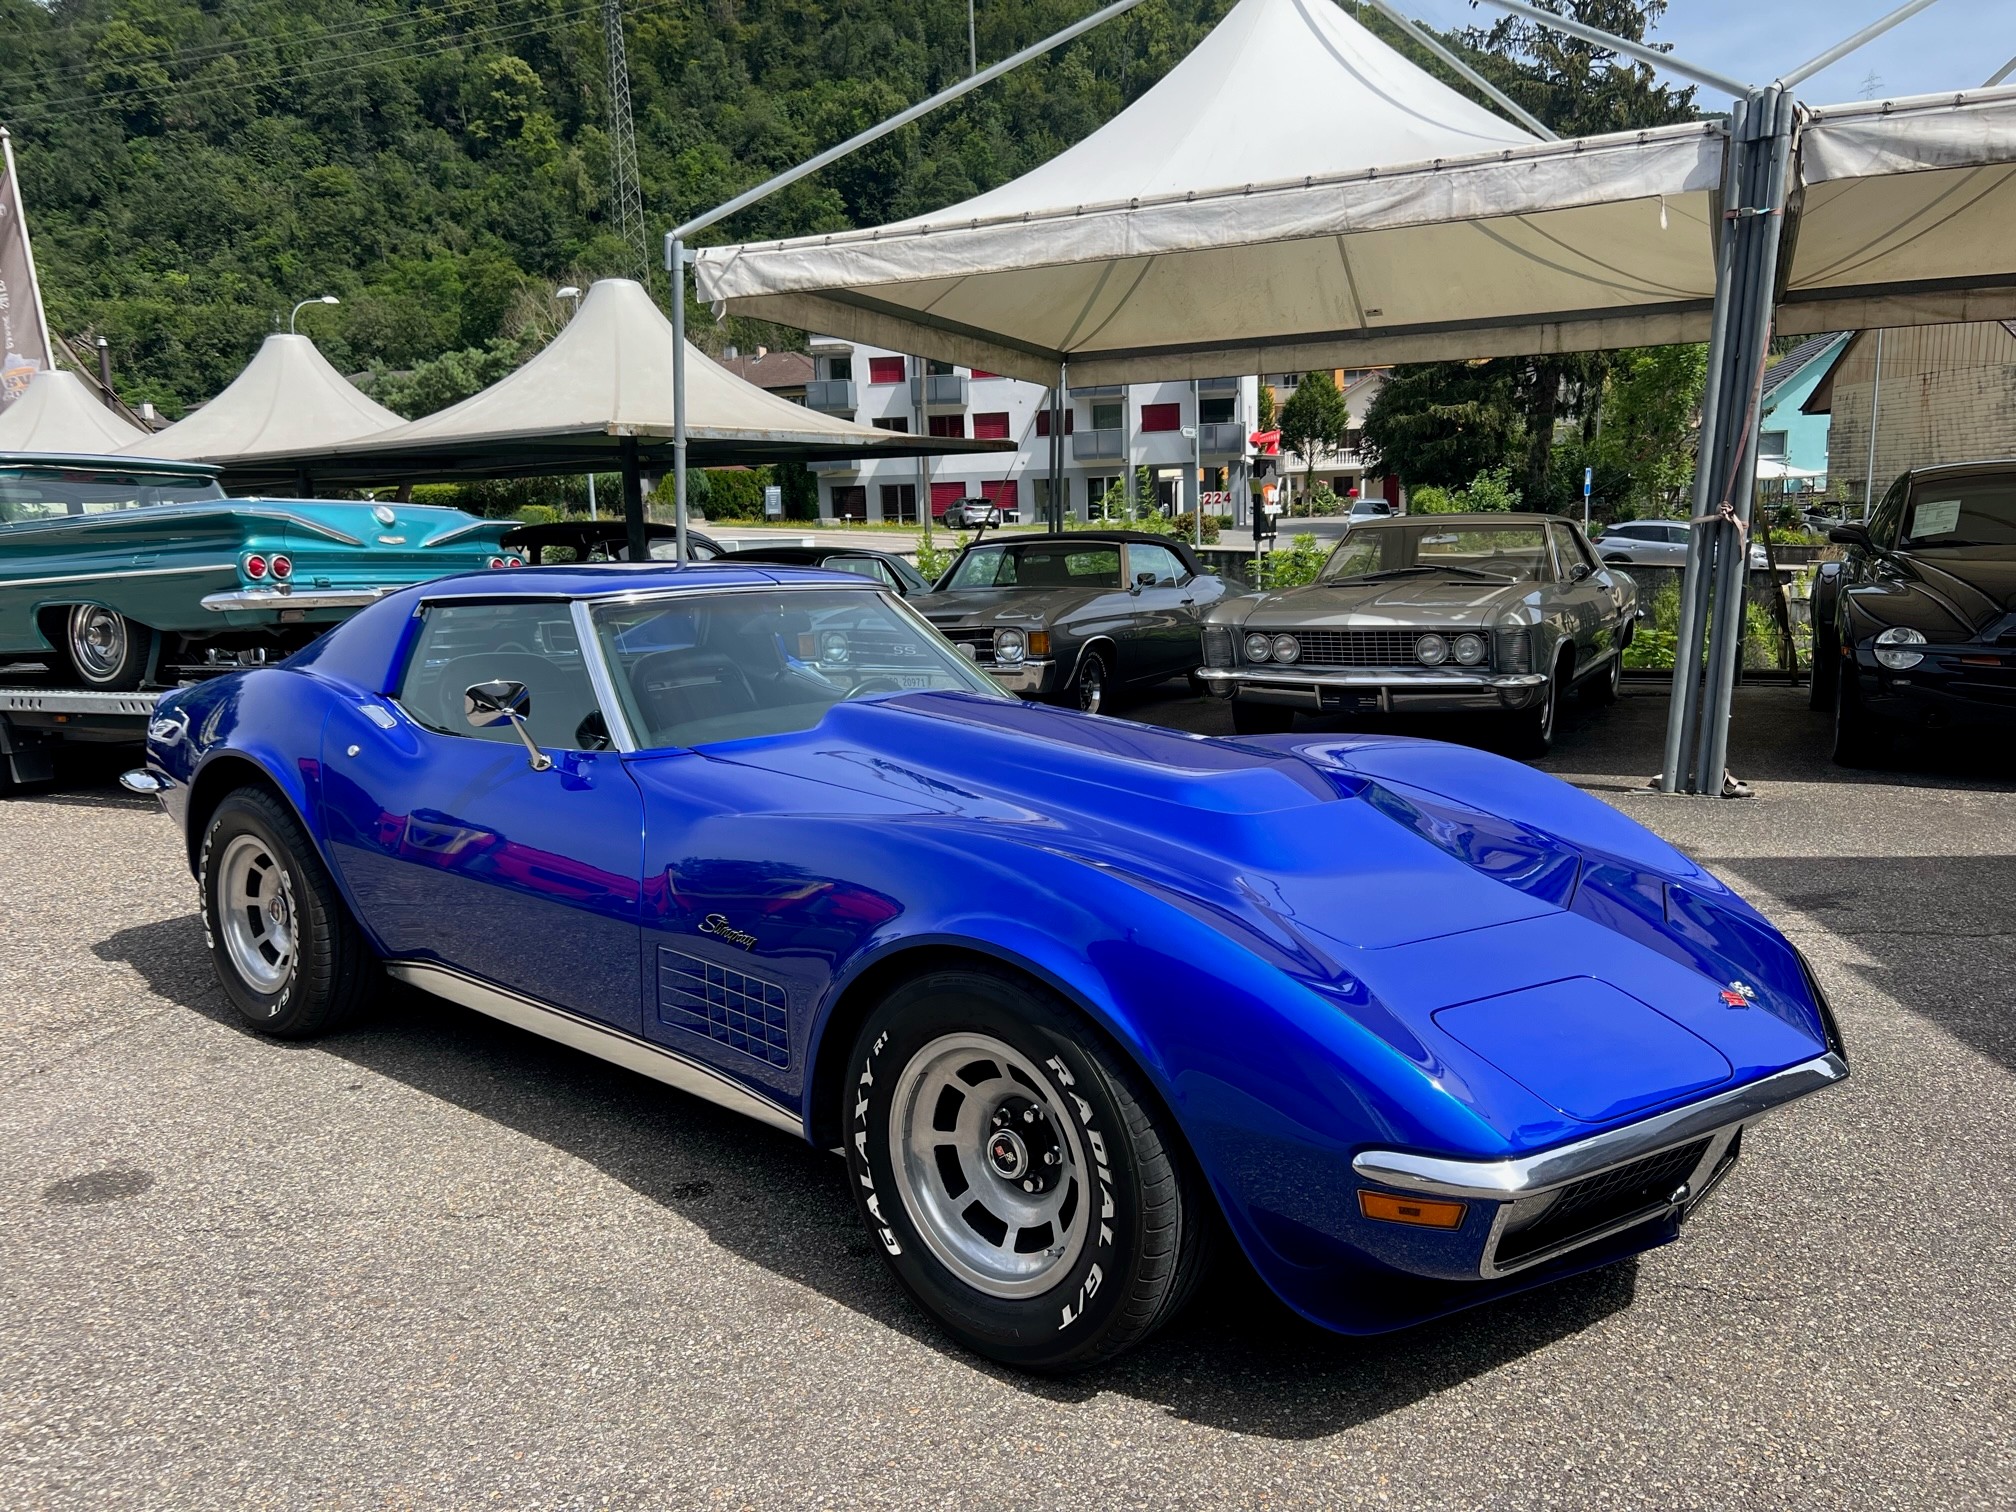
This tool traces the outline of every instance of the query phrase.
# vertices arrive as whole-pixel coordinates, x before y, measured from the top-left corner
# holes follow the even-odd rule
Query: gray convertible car
[[[1560,698],[1574,687],[1605,703],[1617,696],[1622,659],[1637,620],[1636,586],[1627,574],[1602,564],[1575,523],[1541,514],[1411,515],[1353,524],[1311,585],[1226,600],[1209,614],[1203,634],[1201,680],[1209,692],[1232,699],[1235,729],[1250,734],[1286,731],[1297,713],[1354,713],[1502,711],[1515,725],[1518,744],[1529,754],[1544,752],[1551,743]]]
[[[941,633],[966,649],[1004,688],[1027,698],[1066,703],[1098,713],[1119,687],[1145,685],[1196,672],[1199,631],[1205,613],[1245,585],[1207,573],[1183,542],[1138,531],[1083,531],[986,539],[968,546],[920,608]]]

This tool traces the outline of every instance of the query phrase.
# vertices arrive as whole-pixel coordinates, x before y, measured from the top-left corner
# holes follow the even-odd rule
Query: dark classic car
[[[398,587],[465,569],[522,565],[500,545],[509,522],[482,520],[452,509],[330,500],[226,499],[212,467],[137,458],[0,454],[0,660],[42,661],[62,684],[111,693],[283,657],[349,614]]]
[[[1416,515],[1353,523],[1312,584],[1226,600],[1207,618],[1200,678],[1210,692],[1233,699],[1234,726],[1241,734],[1286,731],[1297,713],[1503,711],[1515,721],[1521,748],[1536,755],[1551,744],[1559,699],[1576,685],[1604,703],[1617,697],[1623,655],[1636,623],[1636,588],[1628,575],[1600,564],[1574,522],[1539,514]]]
[[[745,546],[731,553],[737,562],[766,562],[848,572],[892,588],[907,598],[915,598],[932,592],[932,585],[906,560],[896,554],[849,546]]]
[[[628,560],[628,525],[622,519],[569,519],[511,528],[503,538],[504,546],[524,554],[531,566]],[[652,560],[676,560],[676,526],[648,521],[644,527],[647,544]],[[693,561],[708,561],[726,554],[726,548],[710,537],[689,528],[687,545]]]
[[[1235,1243],[1281,1300],[1324,1327],[1372,1334],[1494,1299],[1672,1241],[1733,1168],[1770,1110],[1848,1074],[1827,1003],[1794,946],[1728,887],[1612,807],[1549,776],[1481,751],[1375,736],[1223,741],[1030,705],[1005,696],[894,592],[854,576],[729,562],[547,569],[446,578],[376,603],[286,664],[226,676],[166,695],[133,787],[156,791],[181,826],[223,998],[254,1031],[297,1039],[337,1028],[394,978],[709,1100],[841,1156],[869,1245],[951,1335],[992,1358],[1050,1372],[1095,1365],[1148,1336],[1194,1292],[1216,1244]]]
[[[1194,672],[1198,660],[1197,637],[1203,614],[1244,585],[1206,572],[1186,544],[1173,538],[1140,532],[1090,530],[981,540],[963,550],[921,609],[942,634],[969,651],[1001,686],[1024,697],[1071,704],[1098,713],[1117,688],[1146,685]]]
[[[1920,468],[1902,475],[1886,493],[1867,524],[1839,524],[1829,538],[1847,547],[1843,562],[1823,564],[1812,593],[1814,707],[1834,710],[1833,759],[1849,767],[1878,763],[1891,753],[1895,736],[1907,730],[2016,730],[2016,459]]]

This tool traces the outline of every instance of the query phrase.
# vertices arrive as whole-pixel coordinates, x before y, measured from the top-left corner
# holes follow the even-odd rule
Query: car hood
[[[1620,1092],[1637,1109],[1699,1089],[1704,1066],[1728,1065],[1716,1078],[1778,1069],[1820,1053],[1826,1037],[1797,956],[1772,927],[1712,876],[1613,808],[1516,762],[1440,743],[1384,738],[1248,741],[1209,739],[977,695],[918,694],[838,707],[804,735],[711,748],[709,758],[764,770],[774,802],[829,812],[833,786],[874,797],[889,822],[952,828],[971,850],[1005,841],[1072,858],[1133,885],[1148,899],[1217,929],[1420,1062],[1481,1057],[1574,1120],[1618,1115],[1595,1109],[1575,1073],[1508,1065],[1518,1017],[1565,978],[1594,983],[1566,993],[1579,1023],[1611,1006],[1612,1038],[1647,1046],[1637,1082]],[[1706,1048],[1661,1060],[1672,1023]],[[1757,1012],[1731,1012],[1719,995],[1740,980]],[[1495,1005],[1443,1025],[1440,1011],[1489,998]],[[1147,906],[1130,927],[1148,930],[1157,910]],[[1688,1085],[1661,1081],[1667,1063]],[[1450,950],[1459,935],[1477,948]]]
[[[939,629],[976,627],[1004,623],[1039,620],[1064,613],[1112,589],[1025,588],[936,591],[917,607]]]
[[[1453,576],[1412,577],[1369,582],[1307,585],[1264,593],[1237,602],[1247,611],[1240,623],[1295,628],[1409,628],[1430,623],[1441,625],[1484,625],[1500,609],[1521,600],[1538,586],[1530,583],[1496,585]]]
[[[1929,555],[1911,554],[1907,559],[1921,586],[1933,595],[1963,624],[1978,632],[2016,609],[2016,556],[1971,556],[1962,550]]]

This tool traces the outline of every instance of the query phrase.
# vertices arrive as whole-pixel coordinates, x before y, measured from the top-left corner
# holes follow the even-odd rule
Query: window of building
[[[949,376],[955,374],[956,368],[952,364],[935,360],[927,360],[925,364],[925,371],[927,375],[936,376]]]
[[[991,379],[1001,376],[991,372],[975,369],[970,372],[971,378],[976,380]]]
[[[867,517],[867,498],[866,487],[862,485],[834,485],[831,491],[833,515],[834,519],[865,521]]]
[[[930,487],[930,506],[934,518],[942,516],[947,508],[967,496],[967,485],[959,481],[946,482],[931,482]]]
[[[984,412],[974,414],[972,435],[977,439],[1008,439],[1010,435],[1010,418],[1008,412]]]
[[[852,359],[848,356],[837,356],[824,359],[826,370],[825,376],[831,381],[851,381],[853,377]]]
[[[1033,501],[1040,518],[1047,513],[1051,500],[1050,481],[1046,476],[1032,480]],[[1062,481],[1059,496],[1064,514],[1068,519],[1072,507],[1071,500],[1072,494],[1071,479],[1067,476]]]
[[[875,428],[897,433],[909,434],[910,424],[908,417],[896,416],[873,419],[872,423]]]
[[[963,438],[965,434],[965,417],[962,413],[948,415],[932,415],[927,417],[928,433],[935,437]]]
[[[1094,402],[1090,407],[1091,427],[1096,430],[1121,429],[1125,422],[1125,400],[1111,400]]]
[[[915,484],[882,484],[880,488],[880,504],[883,519],[888,522],[903,524],[918,524],[917,505],[917,489]]]
[[[870,383],[878,385],[902,383],[905,378],[905,359],[900,356],[871,357],[869,361]]]
[[[1145,433],[1171,432],[1181,430],[1181,403],[1161,403],[1142,405],[1140,430]]]
[[[1784,460],[1788,454],[1789,433],[1784,430],[1761,430],[1759,434],[1759,454],[1761,458]]]
[[[1218,397],[1202,397],[1199,403],[1199,423],[1210,424],[1230,423],[1236,419],[1237,396],[1232,396]]]
[[[1108,517],[1105,506],[1109,497],[1117,498],[1117,492],[1123,481],[1119,475],[1087,477],[1086,518],[1090,520],[1101,520]],[[1116,501],[1115,510],[1119,507]]]
[[[1048,437],[1051,432],[1050,419],[1052,414],[1047,408],[1039,411],[1036,417],[1036,425],[1035,434],[1039,437]],[[1074,433],[1075,412],[1067,407],[1063,413],[1063,433],[1069,435]]]
[[[1019,523],[1019,489],[1017,480],[983,481],[979,486],[979,496],[1000,508],[1006,523]]]

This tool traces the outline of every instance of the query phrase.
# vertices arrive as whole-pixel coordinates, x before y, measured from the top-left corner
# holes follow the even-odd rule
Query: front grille
[[[1401,629],[1357,630],[1288,629],[1266,630],[1249,626],[1247,633],[1292,634],[1302,647],[1298,665],[1325,667],[1421,667],[1414,644],[1423,634],[1436,633],[1448,640],[1465,633],[1481,633],[1463,628],[1428,627]],[[1488,652],[1484,662],[1461,670],[1485,670],[1491,661]],[[1452,657],[1444,666],[1456,667]]]
[[[954,629],[941,627],[940,633],[956,645],[967,645],[973,647],[975,659],[980,665],[992,665],[994,658],[994,631],[990,628],[964,628]]]
[[[1561,1190],[1539,1217],[1525,1227],[1501,1236],[1494,1259],[1501,1270],[1547,1251],[1565,1247],[1641,1213],[1647,1216],[1664,1209],[1674,1192],[1687,1180],[1708,1148],[1709,1141],[1705,1139],[1636,1161],[1571,1185]]]
[[[663,946],[659,948],[659,1018],[665,1023],[711,1039],[775,1067],[787,1067],[791,1063],[787,998],[784,989],[776,984]]]

